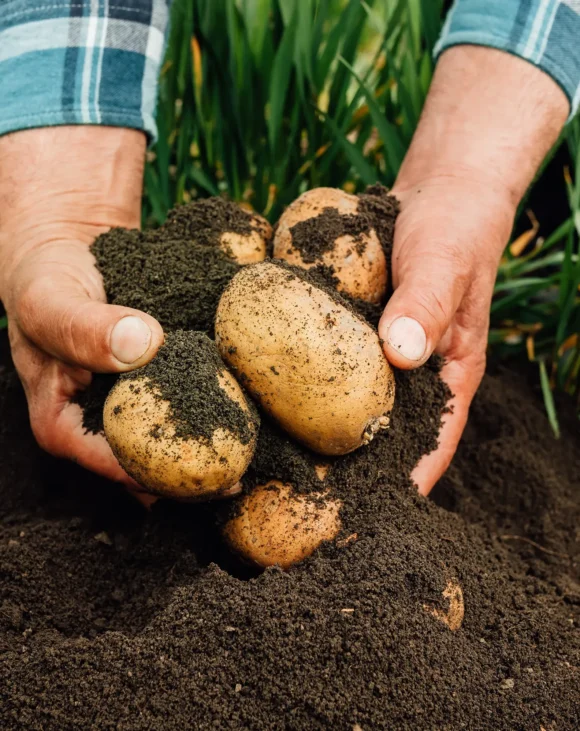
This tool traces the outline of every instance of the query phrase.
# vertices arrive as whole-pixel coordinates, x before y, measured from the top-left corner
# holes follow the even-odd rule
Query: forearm
[[[502,50],[525,60],[553,78],[565,94],[570,104],[570,116],[574,115],[580,104],[580,5],[577,0],[533,0],[456,0],[448,15],[440,38],[435,48],[436,57],[446,49],[458,45],[473,44]]]
[[[569,114],[569,103],[562,89],[553,79],[528,62],[495,49],[464,45],[451,48],[440,57],[420,123],[407,157],[400,172],[397,187],[402,190],[422,180],[450,176],[463,177],[468,185],[471,178],[487,181],[491,189],[511,203],[515,208],[532,180],[539,165],[557,138]]]

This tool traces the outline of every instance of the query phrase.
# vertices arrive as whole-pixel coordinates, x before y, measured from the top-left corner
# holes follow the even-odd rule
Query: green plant
[[[564,141],[568,146],[574,169],[563,171],[563,182],[567,189],[571,215],[547,238],[538,237],[538,224],[534,219],[532,228],[508,247],[499,270],[492,310],[491,346],[500,357],[507,357],[525,352],[528,358],[538,364],[541,385],[548,415],[555,434],[560,433],[553,395],[554,388],[578,396],[580,404],[580,122],[577,117],[565,130]]]
[[[221,194],[247,204],[274,221],[284,207],[307,188],[326,185],[355,190],[379,180],[388,185],[392,184],[414,131],[432,75],[432,48],[439,31],[443,3],[437,0],[287,0],[178,0],[175,4],[168,52],[161,76],[158,116],[159,138],[146,168],[145,220],[150,226],[162,223],[170,206],[198,196]]]

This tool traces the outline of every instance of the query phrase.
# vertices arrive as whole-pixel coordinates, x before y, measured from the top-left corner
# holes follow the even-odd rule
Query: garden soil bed
[[[377,729],[578,729],[580,722],[580,661],[579,614],[580,438],[577,418],[563,406],[564,436],[553,440],[538,397],[520,374],[503,371],[486,375],[456,460],[430,500],[417,497],[404,474],[397,480],[392,466],[367,464],[360,494],[351,493],[346,517],[357,527],[357,539],[330,546],[288,573],[273,568],[259,575],[235,563],[222,546],[216,524],[223,506],[159,503],[149,515],[118,488],[74,466],[53,460],[38,449],[28,428],[25,401],[10,361],[4,332],[0,350],[0,729],[344,729],[350,731]],[[462,585],[465,602],[464,624],[454,633],[432,613],[447,608],[442,592],[450,579]],[[394,416],[392,436],[404,466],[410,458],[397,436],[400,424]],[[421,390],[420,378],[407,390]]]

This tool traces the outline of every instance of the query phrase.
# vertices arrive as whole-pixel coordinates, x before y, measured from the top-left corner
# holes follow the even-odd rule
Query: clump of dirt
[[[441,415],[446,411],[451,392],[439,376],[442,365],[441,359],[435,356],[422,368],[414,372],[395,371],[396,389],[390,428],[377,434],[369,445],[341,457],[325,457],[317,455],[288,437],[271,419],[263,418],[256,453],[250,469],[243,480],[247,489],[274,479],[292,484],[298,493],[320,493],[322,489],[327,496],[340,499],[342,503],[341,514],[345,535],[368,530],[368,515],[361,507],[365,494],[382,481],[412,490],[411,471],[421,457],[436,449]],[[320,479],[317,469],[321,465],[329,466],[324,479]],[[232,512],[236,512],[238,506],[232,505]]]
[[[221,292],[239,269],[239,265],[220,249],[201,244],[186,238],[178,237],[168,228],[144,232],[133,230],[115,229],[98,237],[92,247],[99,270],[103,277],[108,303],[130,307],[146,312],[157,319],[166,330],[178,329],[203,331],[211,335],[213,331],[213,323]]]
[[[92,379],[90,385],[83,391],[78,391],[75,395],[73,402],[79,404],[82,410],[83,422],[83,427],[86,432],[92,434],[104,433],[103,410],[106,399],[110,391],[118,379],[118,374],[92,374]]]
[[[227,368],[221,359],[214,342],[203,333],[196,332],[176,331],[167,334],[165,343],[151,362],[139,370],[123,374],[120,378],[130,383],[137,398],[140,388],[150,392],[155,398],[169,402],[167,419],[174,429],[175,439],[201,438],[210,442],[216,430],[221,427],[235,435],[242,444],[248,444],[255,436],[255,424],[259,423],[257,410],[252,406],[251,419],[238,403],[232,400],[220,384],[219,377]]]
[[[387,188],[378,183],[372,186],[368,186],[363,194],[359,194],[359,201],[358,215],[366,217],[373,222],[373,226],[385,253],[389,272],[391,271],[392,255],[396,219],[400,209],[399,203],[396,197],[390,194]]]
[[[208,247],[219,248],[224,233],[234,233],[243,236],[248,236],[255,232],[260,232],[260,228],[253,216],[235,203],[219,197],[212,197],[176,207],[168,214],[168,218],[162,229],[175,238],[189,240]]]
[[[98,237],[91,249],[104,282],[108,303],[139,309],[156,318],[166,331],[181,330],[202,331],[213,336],[215,314],[221,293],[239,269],[239,265],[218,246],[220,235],[226,232],[245,234],[255,231],[251,216],[235,205],[221,199],[211,199],[179,207],[170,212],[167,223],[159,229],[145,232],[116,228]],[[115,376],[95,374],[88,389],[78,394],[76,400],[83,410],[83,426],[87,432],[96,434],[103,431],[102,409],[107,395],[116,380]]]

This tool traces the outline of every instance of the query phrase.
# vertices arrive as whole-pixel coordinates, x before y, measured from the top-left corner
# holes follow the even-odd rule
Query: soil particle
[[[580,662],[577,525],[580,517],[580,437],[572,410],[561,412],[563,437],[554,441],[540,401],[519,374],[486,375],[454,465],[435,492],[435,502],[415,495],[408,473],[416,457],[433,443],[435,433],[424,406],[441,398],[433,368],[400,375],[391,429],[358,453],[333,461],[326,480],[346,503],[342,513],[345,539],[339,545],[327,544],[306,562],[286,572],[273,568],[251,579],[224,551],[216,524],[225,506],[160,503],[147,515],[117,488],[70,464],[49,458],[38,449],[29,430],[25,400],[7,357],[6,337],[0,336],[0,386],[0,727],[31,730],[199,728],[252,729],[460,729],[506,731],[551,728],[568,731],[579,728],[578,669]],[[313,455],[283,445],[279,432],[266,423],[250,480],[282,476],[306,491],[321,487],[312,472]],[[460,628],[453,632],[433,613],[450,615],[450,599],[444,595],[451,581],[462,588],[465,615]],[[503,540],[506,533],[535,541],[517,540]],[[112,545],[94,539],[104,532]]]

